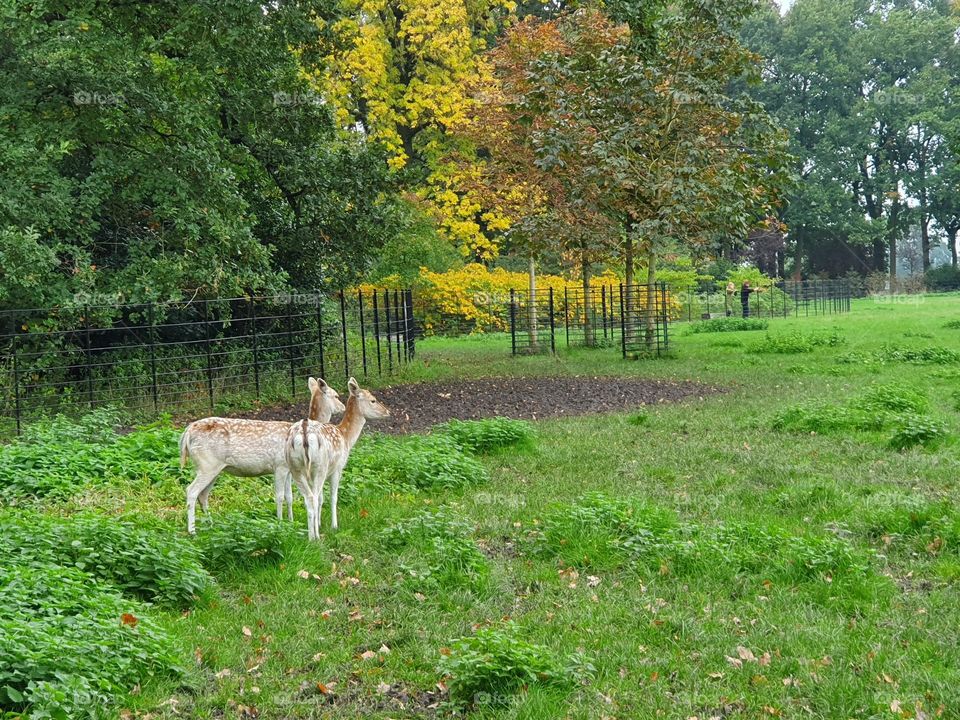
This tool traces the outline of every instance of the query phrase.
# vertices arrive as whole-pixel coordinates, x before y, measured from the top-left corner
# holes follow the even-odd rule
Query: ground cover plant
[[[726,317],[690,323],[687,327],[687,332],[692,334],[703,333],[731,332],[744,331],[767,330],[770,321],[759,318],[748,318]]]
[[[564,350],[556,357],[511,358],[501,338],[423,340],[416,361],[390,382],[445,381],[444,394],[456,379],[563,376],[578,385],[644,378],[670,383],[691,379],[726,390],[598,414],[536,420],[534,441],[500,442],[526,433],[500,420],[455,431],[456,423],[407,437],[363,436],[343,480],[341,529],[307,545],[302,503],[293,524],[275,522],[270,480],[222,477],[195,540],[182,534],[184,478],[174,466],[139,476],[109,469],[58,494],[17,498],[0,516],[47,537],[47,525],[98,523],[152,548],[185,546],[210,584],[197,601],[143,605],[138,583],[123,591],[115,578],[139,577],[136,562],[120,553],[98,574],[95,542],[76,552],[39,542],[36,556],[21,554],[15,573],[40,572],[43,584],[61,576],[78,591],[22,591],[0,610],[7,643],[29,625],[35,678],[48,678],[51,663],[64,673],[57,686],[32,696],[0,652],[0,673],[21,699],[5,698],[2,710],[42,717],[47,708],[83,718],[65,687],[90,687],[124,718],[511,717],[561,718],[948,717],[960,703],[960,653],[953,638],[959,621],[960,529],[955,393],[957,376],[950,365],[877,360],[892,336],[904,347],[960,349],[955,331],[945,328],[960,298],[929,296],[923,304],[890,306],[861,299],[847,317],[770,319],[770,335],[842,336],[845,344],[819,343],[811,353],[749,353],[708,333],[674,333],[675,353],[669,360],[625,362],[613,351]],[[916,418],[945,425],[948,437],[900,451],[890,439]],[[111,646],[113,662],[102,667],[83,640],[52,643],[90,622]],[[49,602],[51,621],[30,621]],[[144,647],[131,629],[155,632]],[[870,362],[838,363],[853,352]],[[122,623],[123,612],[138,618],[136,629]],[[69,567],[79,552],[85,568]]]

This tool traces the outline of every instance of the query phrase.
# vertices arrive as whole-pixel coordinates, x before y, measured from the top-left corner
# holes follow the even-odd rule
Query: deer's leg
[[[285,488],[287,480],[288,469],[282,466],[276,468],[274,472],[274,494],[277,519],[282,521],[285,495]]]
[[[303,498],[307,514],[308,539],[314,539],[314,503],[312,490],[305,476],[301,471],[292,472],[292,479],[296,484]]]
[[[203,468],[199,469],[196,478],[187,488],[186,493],[187,515],[187,525],[188,533],[195,534],[195,511],[197,499],[204,495],[203,505],[205,506],[205,501],[209,494],[209,489],[223,468],[223,465],[210,468]]]
[[[284,491],[288,515],[288,520],[292,522],[293,520],[293,505],[292,482],[291,474],[288,470],[285,476],[284,483]]]
[[[209,496],[212,489],[214,483],[212,482],[201,491],[198,498],[203,512],[206,514],[209,512]]]
[[[331,479],[331,507],[332,527],[333,531],[338,529],[338,517],[337,513],[338,493],[339,486],[342,474],[342,468],[338,468],[333,473]]]

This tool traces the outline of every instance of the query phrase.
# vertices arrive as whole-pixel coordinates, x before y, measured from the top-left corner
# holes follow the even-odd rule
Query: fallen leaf
[[[225,668],[214,674],[217,679],[222,679],[231,675],[231,672],[229,668]]]
[[[588,581],[588,587],[597,587],[602,581],[601,577],[591,575],[587,577]]]
[[[391,651],[389,647],[384,644],[382,644],[379,649],[378,652],[384,654],[389,654]]]
[[[360,657],[364,660],[372,659],[377,657],[377,653],[371,650],[366,650],[368,651],[362,652]]]
[[[248,638],[252,636],[252,631],[249,627],[245,626],[243,626],[242,630],[242,634]]]
[[[771,661],[771,656],[769,652],[765,652],[758,660],[759,664],[762,666],[768,666]]]
[[[391,690],[391,685],[381,682],[377,686],[377,692],[381,694],[385,694]]]
[[[901,705],[899,699],[894,699],[890,704],[890,708],[891,712],[896,713],[900,713],[901,709]]]
[[[310,575],[309,571],[305,570],[300,570],[297,574],[299,578],[305,579],[309,579]]]
[[[742,668],[743,664],[742,660],[728,656],[725,656],[725,659],[734,667],[738,669]]]
[[[743,646],[737,646],[737,652],[740,658],[745,661],[752,662],[756,661],[756,658],[751,650]]]
[[[714,672],[707,674],[710,679],[718,680],[723,678],[724,677],[724,673],[720,672]]]
[[[139,621],[137,617],[129,613],[123,613],[121,616],[121,624],[132,627],[136,627]]]

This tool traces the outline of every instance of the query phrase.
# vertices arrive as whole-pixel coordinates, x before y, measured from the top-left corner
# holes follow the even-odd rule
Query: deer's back
[[[196,464],[223,464],[225,472],[242,477],[255,476],[272,473],[277,467],[285,465],[284,442],[291,424],[287,422],[253,420],[212,417],[197,421],[188,426],[190,455]]]

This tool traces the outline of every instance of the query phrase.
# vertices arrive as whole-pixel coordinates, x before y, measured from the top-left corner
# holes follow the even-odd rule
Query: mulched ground
[[[375,422],[375,430],[396,434],[422,431],[450,419],[476,419],[501,416],[520,419],[535,419],[625,411],[651,404],[676,401],[722,392],[721,388],[692,381],[676,381],[614,377],[569,377],[497,378],[400,385],[376,391],[376,397],[391,410],[391,418]],[[267,420],[294,420],[306,413],[306,403],[266,407],[239,416]]]

